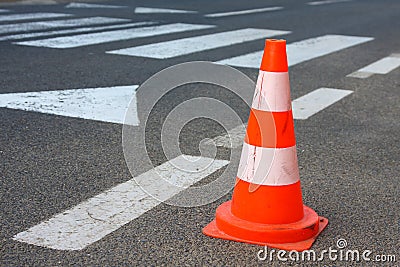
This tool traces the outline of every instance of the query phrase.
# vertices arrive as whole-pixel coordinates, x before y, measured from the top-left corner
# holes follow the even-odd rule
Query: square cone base
[[[299,242],[291,243],[268,243],[249,240],[239,238],[231,236],[227,234],[220,230],[217,226],[216,220],[214,220],[204,228],[203,227],[203,232],[205,235],[217,238],[234,241],[253,244],[271,247],[271,248],[275,248],[289,251],[293,250],[297,251],[301,251],[310,249],[312,245],[318,236],[326,227],[328,223],[328,219],[323,217],[319,216],[319,228],[317,234],[311,238]]]

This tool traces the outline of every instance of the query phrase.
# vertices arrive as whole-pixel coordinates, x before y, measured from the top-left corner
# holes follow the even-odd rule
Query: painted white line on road
[[[271,7],[255,9],[246,10],[236,11],[227,12],[208,14],[204,15],[205,17],[209,17],[214,18],[231,16],[240,15],[251,14],[265,12],[270,11],[274,11],[283,9],[283,7],[277,6],[275,7]]]
[[[332,88],[320,88],[313,91],[299,98],[292,101],[293,117],[295,119],[299,119],[304,120],[324,109],[345,97],[354,92],[349,90],[336,89]]]
[[[16,14],[4,15],[0,15],[0,22],[13,21],[30,20],[41,19],[45,19],[56,18],[73,16],[72,14],[52,13],[26,13],[24,14]]]
[[[216,147],[235,148],[242,146],[243,144],[244,139],[247,125],[240,125],[230,130],[228,130],[226,135],[217,136],[211,140],[205,141],[209,143],[208,144],[212,145],[214,143]]]
[[[17,40],[30,38],[43,37],[47,37],[57,35],[59,35],[77,33],[88,33],[96,31],[101,31],[115,29],[132,28],[130,27],[147,26],[157,24],[156,22],[139,22],[135,23],[131,23],[114,25],[104,26],[92,27],[88,27],[73,29],[59,30],[43,32],[38,32],[21,34],[17,34],[4,36],[0,36],[0,41],[11,40]]]
[[[215,160],[208,158],[182,155],[119,185],[85,201],[69,210],[63,212],[29,229],[14,236],[14,240],[39,246],[60,250],[80,250],[97,241],[128,223],[170,198],[228,164],[230,161],[220,160]],[[141,187],[137,185],[137,181],[146,182],[145,189],[153,192],[152,197],[144,192]],[[170,183],[160,183],[161,178]]]
[[[135,13],[140,14],[144,14],[159,13],[163,13],[178,14],[193,13],[197,13],[197,11],[181,10],[174,9],[156,8],[140,7],[136,7],[135,9]]]
[[[374,74],[386,74],[399,67],[400,65],[400,56],[392,55],[391,56],[383,58],[379,60],[348,75],[346,76],[348,77],[361,78],[365,78],[369,77]]]
[[[92,45],[116,41],[126,40],[145,37],[150,37],[165,34],[206,29],[216,27],[213,25],[201,25],[193,24],[176,23],[172,24],[157,26],[128,29],[111,31],[97,33],[85,34],[63,37],[58,37],[40,40],[22,42],[18,42],[15,44],[22,45],[55,48],[71,48]]]
[[[70,117],[107,122],[123,124],[126,112],[131,101],[136,103],[136,94],[137,84],[130,86],[123,86],[96,88],[76,89],[19,93],[0,94],[0,107],[51,114]],[[135,126],[139,125],[139,121],[137,113],[136,104],[132,110],[131,124]]]
[[[289,65],[293,65],[319,57],[351,47],[357,45],[373,40],[375,38],[367,37],[352,36],[338,35],[325,35],[325,36],[313,38],[289,44],[287,49]]]
[[[92,17],[88,18],[69,19],[63,20],[44,21],[34,22],[30,22],[15,24],[11,24],[1,25],[0,30],[0,34],[20,32],[36,31],[45,30],[56,28],[81,27],[91,25],[96,25],[118,23],[128,22],[131,20],[125,19],[114,18],[102,17]]]
[[[5,13],[10,12],[10,10],[2,9],[0,9],[0,13]]]
[[[352,93],[354,91],[347,90],[328,88],[319,88],[293,101],[292,100],[292,105],[293,115],[294,119],[303,120],[307,119],[313,115],[317,113]],[[212,141],[208,141],[211,146],[214,141],[216,146],[221,147],[232,148],[236,148],[242,146],[246,130],[246,125],[240,125],[228,131],[226,135],[218,136],[212,139]]]
[[[288,64],[291,66],[319,57],[323,56],[360,44],[373,40],[375,38],[369,37],[350,36],[340,35],[327,35],[319,37],[312,38],[293,43],[287,45]],[[222,60],[217,62],[223,64],[240,67],[255,68],[259,68],[262,59],[263,51],[255,52],[235,57]]]
[[[109,8],[112,9],[125,8],[129,8],[126,6],[121,6],[111,5],[95,4],[81,3],[73,2],[65,6],[65,8],[94,8],[105,9]]]
[[[291,33],[288,31],[282,31],[263,29],[258,29],[248,28],[244,29],[231,31],[193,37],[158,43],[134,47],[110,51],[106,52],[112,54],[135,56],[162,59],[180,56],[196,52],[208,50],[216,48],[223,47],[263,38]]]
[[[311,5],[318,5],[331,4],[345,2],[349,2],[353,0],[325,0],[323,1],[317,1],[309,2],[306,4]]]

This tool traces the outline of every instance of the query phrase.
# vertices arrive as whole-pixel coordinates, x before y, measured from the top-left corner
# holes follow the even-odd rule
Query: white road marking
[[[354,91],[340,89],[328,88],[319,88],[299,98],[292,101],[293,117],[295,119],[299,119],[304,120],[324,109],[345,97]]]
[[[145,57],[162,59],[180,56],[196,52],[227,46],[263,38],[291,33],[288,31],[281,31],[264,29],[260,29],[246,28],[248,29],[243,29],[206,35],[199,36],[152,44],[116,50],[107,52],[107,53],[114,54]]]
[[[0,9],[0,13],[6,13],[11,11],[4,9]]]
[[[85,201],[69,210],[63,212],[29,229],[14,236],[14,240],[39,246],[60,250],[80,250],[97,241],[128,223],[170,198],[228,164],[230,161],[220,160],[213,160],[209,158],[182,155],[119,185]],[[147,195],[136,181],[146,182],[148,188],[153,192],[153,196]],[[161,178],[171,183],[160,183]]]
[[[53,18],[66,17],[73,16],[72,14],[52,13],[26,13],[22,14],[16,14],[4,15],[0,15],[0,22],[11,21],[31,20],[40,19],[48,19]]]
[[[348,75],[346,76],[348,77],[361,78],[365,78],[369,77],[374,74],[386,74],[399,67],[400,65],[400,56],[398,55],[391,55],[391,56],[383,58],[379,60]]]
[[[65,8],[97,8],[101,9],[106,8],[114,9],[123,8],[129,8],[126,6],[121,6],[111,5],[95,4],[83,3],[73,2],[65,6]]]
[[[181,10],[174,9],[156,8],[140,7],[136,7],[135,9],[135,13],[139,14],[143,14],[160,13],[165,13],[176,14],[193,13],[197,13],[197,11]]]
[[[137,84],[130,86],[123,86],[96,88],[76,89],[19,93],[0,94],[0,107],[51,114],[70,117],[80,118],[99,121],[123,124],[126,112],[128,108],[130,101],[136,102],[136,94]],[[135,104],[131,111],[135,114],[130,114],[132,117],[131,124],[135,126],[139,125],[139,121]]]
[[[226,12],[209,14],[203,15],[206,17],[210,17],[214,18],[219,17],[233,16],[238,15],[242,15],[249,14],[258,13],[270,11],[274,11],[283,9],[283,7],[277,6],[275,7],[271,7],[255,9],[246,10],[236,11]]]
[[[22,45],[55,48],[71,48],[92,45],[109,42],[125,40],[146,37],[168,34],[187,31],[191,31],[212,28],[216,26],[212,25],[201,25],[193,24],[175,23],[166,25],[136,28],[102,32],[96,33],[73,35],[75,36],[58,37],[40,40],[18,42],[15,44]]]
[[[293,43],[287,45],[287,51],[289,67],[300,63],[306,61],[348,48],[360,44],[373,40],[375,38],[369,37],[350,36],[340,35],[324,35],[326,36],[317,37],[308,39]],[[262,59],[263,51],[255,52],[235,57],[222,60],[217,62],[223,64],[240,67],[255,68],[259,68]]]
[[[317,1],[309,2],[306,4],[311,5],[318,5],[331,4],[335,3],[348,2],[353,0],[325,0],[323,1]]]
[[[210,145],[212,145],[214,141],[215,146],[219,147],[232,148],[236,148],[242,146],[243,144],[244,139],[247,125],[240,125],[230,130],[228,130],[226,135],[217,136],[211,140],[207,141]]]
[[[304,120],[324,109],[345,97],[354,91],[347,90],[328,88],[319,88],[293,101],[292,100],[292,105],[293,115],[294,119]],[[218,136],[208,142],[211,146],[213,142],[217,147],[236,148],[242,146],[246,130],[246,125],[240,125],[228,131],[226,135]]]
[[[58,28],[79,27],[91,25],[96,25],[118,23],[128,22],[131,20],[125,19],[114,18],[102,17],[91,17],[89,18],[68,19],[64,20],[43,21],[35,22],[30,22],[15,24],[11,24],[1,25],[0,30],[0,34],[19,32],[37,31]]]
[[[57,35],[69,34],[74,33],[89,33],[95,31],[101,31],[114,29],[131,28],[131,27],[146,26],[157,24],[156,22],[138,22],[134,23],[131,23],[114,25],[94,27],[88,27],[73,29],[59,30],[43,32],[36,32],[32,33],[18,34],[3,36],[0,37],[0,41],[11,40],[17,40],[38,37],[47,37]]]

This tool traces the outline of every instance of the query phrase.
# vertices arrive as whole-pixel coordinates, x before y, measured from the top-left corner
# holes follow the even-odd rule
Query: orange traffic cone
[[[328,225],[328,219],[318,216],[316,212],[303,204],[297,160],[293,118],[290,97],[290,89],[285,40],[266,40],[265,48],[250,114],[232,200],[224,203],[217,208],[215,220],[203,229],[203,233],[210,236],[224,239],[268,246],[281,249],[302,251],[310,248],[318,235]]]

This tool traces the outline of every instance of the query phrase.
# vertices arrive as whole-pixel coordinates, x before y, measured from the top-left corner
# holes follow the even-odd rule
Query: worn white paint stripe
[[[135,13],[142,14],[161,13],[179,14],[192,13],[197,13],[197,11],[182,10],[172,9],[158,8],[140,7],[136,7],[135,9]]]
[[[367,66],[362,68],[355,72],[346,76],[349,76],[347,77],[366,78],[374,74],[386,74],[399,67],[400,65],[400,57],[393,56],[389,56],[381,59]]]
[[[342,35],[326,35],[320,37],[312,38],[289,44],[287,45],[288,65],[292,66],[303,62],[335,52],[360,44],[373,40],[375,38],[369,37],[350,36]],[[259,68],[262,59],[263,51],[255,52],[239,56],[218,61],[218,63],[240,67],[255,68]]]
[[[121,86],[97,88],[75,89],[51,91],[20,93],[0,94],[0,107],[58,115],[107,122],[123,124],[126,112],[130,102],[136,103],[136,94],[137,84],[130,86]],[[135,114],[131,114],[130,123],[135,126],[139,125],[139,120],[137,115],[136,104],[129,110]]]
[[[124,40],[168,34],[187,31],[206,29],[216,27],[213,25],[202,25],[178,23],[165,25],[119,30],[87,34],[82,34],[64,37],[58,37],[40,40],[22,42],[18,42],[15,44],[22,45],[55,48],[71,48],[91,45]]]
[[[182,155],[124,183],[118,185],[96,196],[33,227],[14,236],[14,240],[44,247],[60,250],[80,250],[97,241],[128,223],[170,198],[228,164],[230,162],[223,160],[215,160],[208,158]],[[137,181],[145,182],[144,189],[152,192],[152,195],[145,193],[141,187],[137,185]]]
[[[207,144],[212,145],[219,147],[232,148],[236,148],[242,146],[243,143],[247,125],[240,125],[226,132],[228,133],[225,135],[218,136],[212,139],[207,141]]]
[[[0,13],[5,13],[10,12],[10,10],[2,9],[0,9]]]
[[[60,30],[41,32],[27,33],[21,34],[17,34],[2,36],[0,37],[0,41],[11,40],[17,40],[31,38],[43,37],[47,37],[57,35],[77,33],[89,33],[95,31],[100,31],[116,29],[131,28],[131,27],[146,26],[157,24],[156,22],[137,22],[135,23],[130,23],[114,25],[105,26],[91,27],[87,27],[72,29]]]
[[[40,19],[46,19],[63,17],[67,17],[72,16],[72,14],[52,13],[26,13],[22,14],[14,14],[4,15],[0,15],[0,22],[11,21],[31,20]]]
[[[263,38],[286,34],[291,32],[264,29],[260,29],[246,28],[248,29],[243,29],[206,35],[199,36],[169,41],[122,49],[107,52],[107,53],[114,54],[145,57],[162,59],[180,56],[192,53],[236,44]]]
[[[241,15],[251,14],[265,12],[270,11],[274,11],[283,9],[283,7],[277,6],[275,7],[271,7],[255,9],[246,10],[236,11],[226,12],[209,14],[203,15],[206,17],[210,17],[214,18],[230,16]]]
[[[373,40],[375,38],[369,37],[352,36],[340,35],[325,35],[325,36],[313,38],[294,43],[288,45],[287,49],[288,57],[288,62],[290,66],[319,57],[351,47],[357,45]]]
[[[297,99],[292,102],[293,111],[293,115],[294,119],[306,119],[331,105],[340,100],[354,91],[338,89],[330,88],[320,88],[313,91]]]
[[[317,113],[327,107],[333,104],[353,92],[349,90],[336,89],[328,88],[320,88],[297,99],[292,102],[292,107],[294,119],[304,120]],[[246,125],[240,125],[228,131],[227,135],[218,136],[208,143],[212,145],[213,142],[217,147],[234,148],[240,147],[243,143],[244,138],[246,131]]]
[[[125,19],[112,18],[104,17],[92,17],[88,18],[71,19],[63,20],[43,21],[35,22],[31,22],[15,24],[11,24],[1,25],[0,30],[0,34],[20,32],[36,31],[45,30],[56,28],[81,27],[91,25],[96,25],[118,23],[128,22],[131,20]]]
[[[242,180],[249,182],[253,184],[276,186],[292,184],[299,181],[299,174],[297,161],[296,146],[285,148],[266,148],[250,145],[244,142],[242,150],[240,162],[239,164],[237,177]]]
[[[345,2],[353,1],[351,0],[325,0],[323,1],[317,1],[309,2],[306,4],[311,5],[318,5],[331,4]]]
[[[65,8],[92,8],[107,9],[107,8],[111,9],[128,8],[127,6],[123,6],[109,5],[97,4],[81,3],[73,2],[65,6]]]
[[[290,92],[290,88],[289,77],[288,72],[268,72],[260,70],[257,81],[254,95],[252,103],[252,108],[260,110],[276,112],[282,112],[287,111],[291,109]]]

